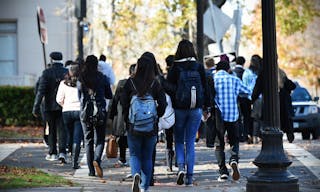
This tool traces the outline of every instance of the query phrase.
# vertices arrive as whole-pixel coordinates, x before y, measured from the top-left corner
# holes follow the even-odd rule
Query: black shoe
[[[291,143],[293,142],[295,138],[294,139],[294,134],[292,133],[287,133],[287,138],[290,144]]]
[[[154,182],[155,182],[154,178],[152,177],[150,181],[149,187],[150,186],[154,186]]]
[[[78,164],[74,164],[72,167],[73,169],[77,169],[81,168]]]
[[[139,188],[140,182],[140,175],[137,173],[136,173],[133,178],[132,188],[132,192],[140,192],[140,186]]]
[[[240,176],[240,172],[238,168],[238,163],[236,161],[232,161],[230,164],[230,165],[232,169],[232,177],[234,181],[239,180]]]
[[[97,161],[93,161],[93,166],[94,166],[97,173],[98,177],[102,178],[103,176],[103,171],[100,165]]]
[[[95,175],[95,173],[91,172],[89,172],[88,176],[90,176],[94,177]]]
[[[185,175],[184,171],[179,171],[178,174],[177,181],[176,181],[178,185],[182,185],[184,182],[184,175]]]

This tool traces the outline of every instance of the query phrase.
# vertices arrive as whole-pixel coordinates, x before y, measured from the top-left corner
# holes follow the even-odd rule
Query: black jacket
[[[56,102],[56,96],[60,81],[63,79],[68,70],[64,68],[62,63],[53,63],[51,67],[47,69],[44,70],[40,78],[38,87],[33,108],[33,113],[36,114],[40,114],[40,105],[43,98],[44,98],[44,111],[57,111],[62,110],[61,106]]]
[[[233,71],[236,75],[236,76],[242,80],[242,77],[245,69],[241,67],[236,66],[233,70]]]
[[[131,78],[129,78],[126,82],[124,86],[123,92],[121,93],[120,100],[121,104],[123,108],[123,115],[124,119],[128,126],[128,118],[130,103],[132,96],[137,93],[133,86],[131,81],[129,80],[132,79],[132,80],[136,86],[137,82],[133,79]],[[160,117],[164,115],[165,109],[167,105],[165,94],[164,90],[163,89],[157,80],[155,80],[150,90],[150,93],[157,102],[158,106],[157,107],[157,113],[158,117]]]
[[[109,79],[104,75],[100,72],[97,72],[95,77],[96,79],[95,83],[96,81],[95,90],[96,94],[95,98],[98,105],[104,109],[105,109],[106,105],[106,103],[105,99],[112,99],[112,91],[110,87]],[[81,111],[84,108],[85,104],[90,97],[88,94],[86,87],[79,81],[77,82],[78,94],[80,101]]]

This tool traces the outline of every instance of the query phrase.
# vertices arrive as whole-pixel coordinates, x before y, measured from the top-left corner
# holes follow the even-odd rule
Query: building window
[[[17,30],[17,26],[16,22],[0,22],[0,76],[10,76],[17,75],[17,34],[16,36]]]

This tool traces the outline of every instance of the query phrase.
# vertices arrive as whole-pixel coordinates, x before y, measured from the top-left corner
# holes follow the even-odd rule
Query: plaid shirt
[[[239,78],[235,76],[230,74],[223,70],[219,70],[214,76],[214,83],[216,92],[215,101],[220,111],[221,111],[222,119],[227,122],[234,122],[238,120],[239,116],[239,114],[237,102],[237,98],[239,95],[248,97],[252,94],[251,93],[250,89],[245,86]]]

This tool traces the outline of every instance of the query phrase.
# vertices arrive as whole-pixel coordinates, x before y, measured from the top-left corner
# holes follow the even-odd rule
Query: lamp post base
[[[248,178],[246,188],[246,192],[271,192],[276,191],[295,192],[299,192],[298,178],[291,174],[286,168],[292,163],[287,157],[284,152],[282,140],[283,133],[275,129],[271,129],[262,131],[262,148],[260,153],[254,161],[253,163],[258,166],[258,170],[255,174]]]

